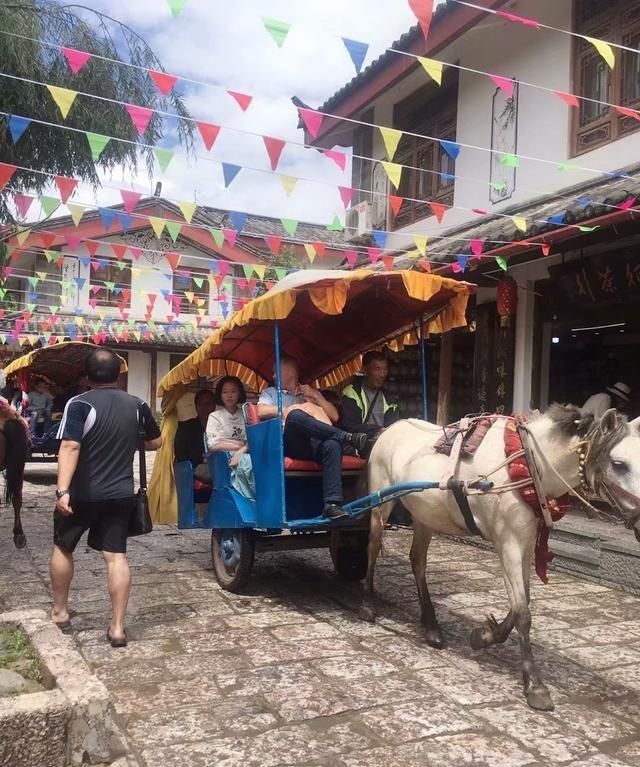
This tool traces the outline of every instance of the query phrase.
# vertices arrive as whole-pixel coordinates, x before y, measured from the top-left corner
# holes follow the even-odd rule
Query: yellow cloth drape
[[[164,397],[162,403],[163,422],[162,427],[162,446],[156,454],[152,476],[149,485],[148,492],[150,513],[154,524],[176,524],[178,518],[177,495],[173,470],[174,456],[174,440],[178,425],[177,404],[184,394],[186,390],[184,386],[178,386]]]

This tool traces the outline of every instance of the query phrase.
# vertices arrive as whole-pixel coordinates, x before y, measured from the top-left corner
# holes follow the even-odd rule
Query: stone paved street
[[[380,621],[374,626],[357,620],[359,585],[346,585],[335,576],[325,551],[272,554],[258,558],[249,592],[238,596],[221,591],[212,577],[207,531],[186,534],[166,526],[130,544],[134,583],[129,622],[130,646],[115,652],[104,642],[109,610],[101,558],[81,545],[72,594],[74,637],[89,664],[111,692],[120,725],[136,760],[147,767],[375,767],[413,767],[567,765],[590,767],[640,767],[640,601],[634,597],[554,572],[548,587],[533,581],[534,649],[555,697],[556,711],[544,715],[528,709],[521,694],[518,643],[474,653],[467,644],[470,631],[487,612],[506,613],[506,599],[494,554],[440,538],[430,552],[429,579],[449,646],[443,651],[432,650],[422,642],[413,580],[407,557],[410,533],[389,533],[378,576]],[[47,561],[49,550],[54,468],[30,469],[24,523],[29,548],[16,552],[11,541],[11,513],[3,509],[0,519],[0,609],[48,607]]]

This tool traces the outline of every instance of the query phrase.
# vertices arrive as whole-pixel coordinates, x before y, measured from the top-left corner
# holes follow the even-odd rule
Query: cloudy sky
[[[187,0],[182,14],[174,20],[165,0],[87,0],[86,5],[123,21],[145,37],[170,73],[202,81],[215,87],[180,86],[193,117],[238,130],[222,130],[209,158],[265,170],[271,169],[261,138],[240,131],[247,131],[302,142],[302,132],[297,129],[297,112],[289,100],[293,94],[312,106],[317,106],[355,75],[354,67],[340,37],[346,37],[370,43],[365,66],[415,22],[406,0],[205,0]],[[145,193],[152,192],[156,180],[163,180],[163,196],[234,210],[325,223],[344,211],[336,186],[350,184],[350,172],[342,173],[331,161],[312,150],[286,145],[277,172],[304,178],[288,198],[277,175],[243,170],[228,189],[224,188],[220,165],[201,158],[208,155],[197,137],[197,159],[187,159],[179,149],[167,172],[151,180],[142,175],[135,179],[116,174],[104,180],[107,186],[126,186]],[[292,26],[284,46],[279,49],[262,25],[262,16],[288,21]],[[121,200],[117,191],[105,187],[97,196],[83,188],[78,196],[81,201],[105,204]],[[252,106],[244,114],[226,93],[225,88],[254,95]]]

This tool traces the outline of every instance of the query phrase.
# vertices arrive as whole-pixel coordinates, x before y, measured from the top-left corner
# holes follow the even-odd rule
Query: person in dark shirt
[[[120,358],[108,349],[97,349],[88,356],[86,366],[91,390],[75,397],[67,403],[57,436],[62,440],[58,460],[58,483],[54,516],[54,544],[50,562],[50,571],[54,600],[50,618],[63,629],[69,629],[68,597],[74,569],[73,553],[82,535],[88,530],[88,546],[102,552],[107,568],[108,588],[112,604],[112,619],[106,636],[113,647],[124,647],[127,642],[124,620],[129,596],[131,579],[126,553],[128,527],[134,504],[133,460],[138,448],[139,418],[144,426],[146,449],[157,450],[163,442],[158,427],[146,402],[116,388],[120,372]]]
[[[213,392],[205,388],[196,393],[194,403],[197,415],[196,417],[179,423],[174,440],[174,462],[190,461],[194,469],[194,473],[199,479],[206,480],[211,479],[208,475],[208,467],[203,462],[203,457],[206,451],[205,442],[205,435],[208,417],[216,408],[216,400]]]

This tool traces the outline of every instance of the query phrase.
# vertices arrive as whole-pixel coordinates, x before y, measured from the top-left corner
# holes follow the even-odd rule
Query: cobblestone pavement
[[[640,603],[637,598],[554,572],[549,587],[533,582],[534,650],[557,703],[553,714],[540,714],[527,708],[521,693],[517,642],[475,653],[468,646],[469,632],[488,611],[503,616],[507,603],[494,554],[447,540],[435,540],[430,553],[429,579],[449,645],[441,652],[424,645],[418,625],[418,606],[407,556],[410,534],[390,532],[378,573],[380,619],[374,626],[357,620],[359,585],[346,585],[332,574],[329,556],[324,550],[259,556],[248,593],[236,596],[219,590],[211,573],[208,532],[183,533],[166,526],[130,545],[134,582],[128,629],[132,641],[126,650],[113,651],[103,639],[109,613],[101,558],[81,545],[72,594],[74,637],[87,661],[110,690],[122,729],[138,761],[147,767],[376,767],[414,767],[583,765],[587,767],[640,767]],[[17,553],[11,543],[11,513],[0,514],[0,609],[48,607],[47,560],[49,549],[53,470],[30,471],[24,522],[29,547]]]

